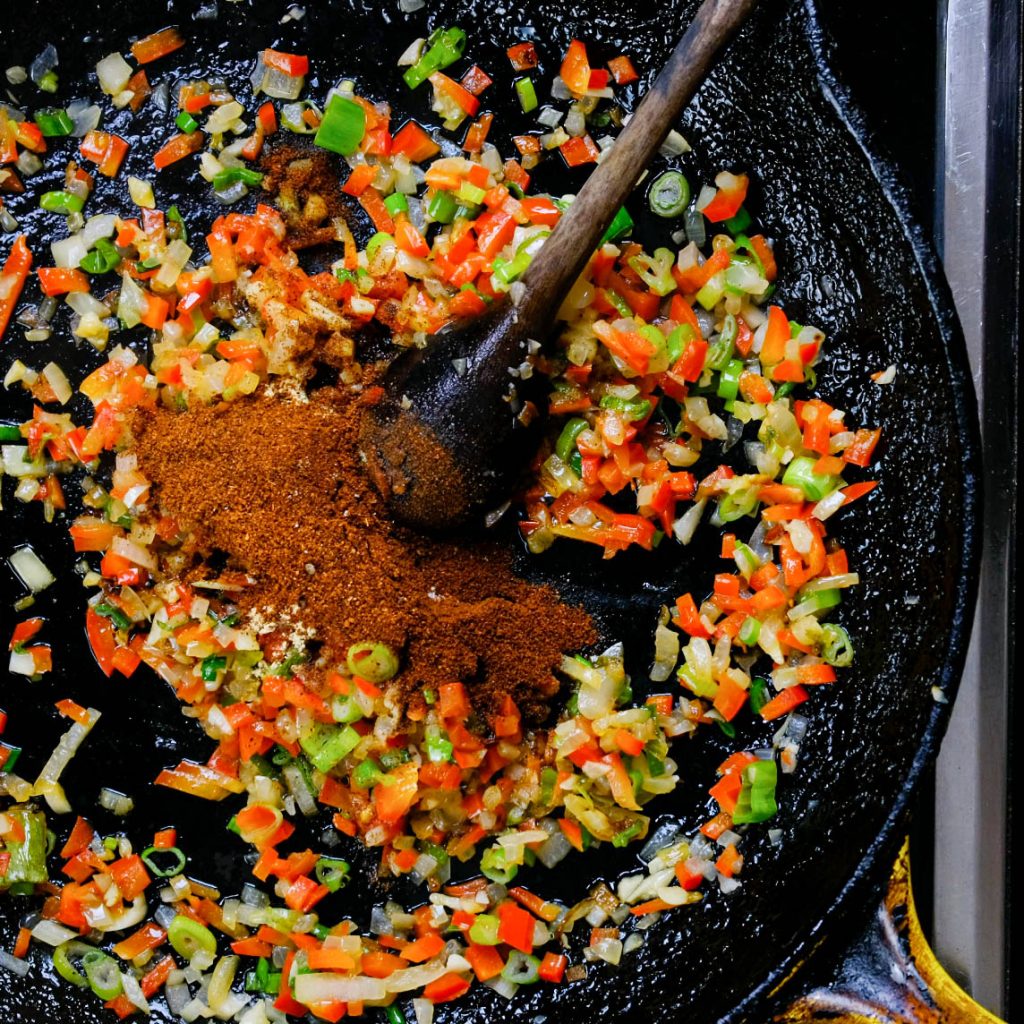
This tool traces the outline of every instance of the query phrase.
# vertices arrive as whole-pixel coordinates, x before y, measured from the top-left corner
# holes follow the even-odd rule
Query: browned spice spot
[[[261,160],[261,169],[265,175],[263,187],[271,193],[285,221],[287,232],[286,243],[292,249],[302,249],[337,241],[337,232],[332,223],[334,218],[347,219],[347,205],[340,188],[341,181],[337,163],[322,149],[296,142],[268,146]]]
[[[552,673],[562,654],[596,641],[595,629],[584,610],[562,603],[553,589],[524,582],[512,574],[509,551],[494,543],[466,543],[423,536],[393,524],[358,460],[357,445],[361,407],[350,390],[320,389],[307,404],[263,396],[226,405],[177,413],[164,409],[140,415],[135,425],[139,466],[153,482],[157,504],[191,534],[187,547],[199,564],[216,551],[227,554],[229,568],[247,570],[257,582],[239,596],[243,611],[271,609],[269,616],[299,606],[292,618],[316,630],[323,672],[342,661],[349,644],[370,640],[386,643],[401,654],[403,669],[397,681],[405,703],[422,707],[422,689],[457,680],[466,682],[475,708],[483,719],[492,716],[503,693],[511,694],[527,720],[535,724],[545,718],[557,686]]]

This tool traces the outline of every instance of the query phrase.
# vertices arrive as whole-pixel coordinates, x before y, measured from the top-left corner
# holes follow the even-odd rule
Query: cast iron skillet
[[[976,413],[960,333],[932,251],[908,215],[906,199],[886,165],[873,157],[866,131],[827,68],[822,35],[809,5],[767,1],[685,115],[682,127],[694,150],[678,162],[693,182],[707,182],[720,167],[748,169],[754,180],[750,204],[768,235],[778,237],[779,299],[793,318],[821,326],[830,335],[819,393],[848,412],[848,423],[884,425],[883,458],[870,474],[882,483],[837,529],[864,583],[837,616],[858,645],[855,666],[805,706],[812,722],[796,774],[780,785],[782,843],[772,847],[761,827],[744,839],[743,887],[727,899],[713,890],[701,905],[668,915],[620,969],[593,968],[583,984],[521,991],[509,1005],[482,987],[438,1013],[441,1021],[609,1019],[746,1020],[767,1016],[778,984],[826,938],[850,934],[870,905],[891,862],[913,785],[936,750],[949,710],[933,699],[933,686],[954,694],[966,643],[976,579],[978,497]],[[3,66],[28,62],[49,40],[59,45],[62,103],[85,91],[75,88],[99,57],[173,21],[193,40],[187,50],[152,67],[152,81],[224,73],[238,89],[254,52],[268,44],[314,57],[310,94],[320,98],[339,76],[354,77],[364,94],[391,100],[397,115],[427,115],[425,90],[410,97],[394,69],[394,59],[426,26],[460,23],[470,31],[469,56],[498,78],[485,103],[499,111],[498,147],[508,153],[508,136],[532,125],[517,112],[503,50],[518,39],[536,39],[544,64],[537,78],[542,96],[570,37],[588,39],[595,59],[630,52],[649,78],[678,36],[696,4],[645,5],[642,13],[618,2],[432,0],[418,15],[402,15],[395,0],[341,0],[282,26],[283,1],[222,3],[219,20],[196,19],[196,0],[171,4],[170,13],[125,0],[85,0],[74,5],[7,5],[3,30]],[[69,797],[104,833],[125,830],[140,840],[158,827],[176,823],[191,873],[231,893],[248,875],[241,845],[223,826],[230,810],[150,786],[158,769],[183,757],[206,759],[211,744],[186,720],[166,687],[142,670],[131,681],[103,679],[93,665],[81,631],[83,596],[62,531],[42,526],[38,506],[19,508],[6,488],[2,553],[28,538],[62,579],[37,601],[58,668],[39,685],[8,676],[1,699],[12,720],[4,740],[27,747],[18,770],[31,779],[62,729],[52,703],[65,695],[100,708],[105,716],[68,773]],[[562,544],[540,559],[518,555],[518,572],[554,583],[595,610],[608,639],[625,640],[637,693],[642,695],[656,609],[691,587],[705,592],[717,565],[718,533],[705,527],[685,553],[673,546],[604,564],[594,553]],[[685,782],[655,813],[693,828],[708,814],[707,787],[725,751],[770,740],[771,727],[745,724],[734,742],[712,734],[676,747]],[[38,952],[26,981],[0,971],[0,1003],[11,1021],[107,1019],[95,1000],[51,979]],[[553,874],[526,875],[526,882],[569,903],[583,895],[595,880],[638,868],[634,849],[568,860]],[[172,131],[170,115],[149,107],[135,120],[123,111],[104,125],[135,141],[127,171],[151,179],[150,153]],[[347,840],[339,849],[355,864],[356,882],[323,911],[327,920],[350,914],[363,925],[386,889],[374,883],[373,858]],[[162,207],[175,200],[196,235],[212,214],[209,187],[165,171],[156,190]],[[26,196],[9,202],[38,254],[61,222],[35,210],[35,196],[60,177],[62,160],[52,160]],[[102,360],[66,338],[30,347],[12,330],[3,352],[40,366],[55,353],[67,368],[85,372]],[[94,808],[101,784],[130,792],[138,808],[126,823]],[[28,900],[5,900],[0,915],[0,941],[8,950]],[[539,187],[565,191],[575,182],[553,159],[538,175]],[[123,207],[125,186],[102,182],[90,211]],[[8,635],[18,586],[3,568],[3,635]],[[900,368],[894,386],[878,388],[867,375],[894,362]],[[19,396],[5,396],[5,419],[23,419],[30,408]],[[665,227],[646,223],[640,194],[633,209],[649,239]],[[399,883],[386,892],[415,904],[416,890]]]

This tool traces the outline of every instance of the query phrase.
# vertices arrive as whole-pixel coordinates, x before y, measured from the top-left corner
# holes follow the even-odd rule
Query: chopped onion
[[[120,53],[111,53],[96,64],[96,71],[101,89],[107,94],[113,96],[125,90],[133,72],[130,66]]]
[[[16,166],[23,176],[30,177],[38,173],[42,168],[42,162],[38,156],[27,150],[20,152],[16,162]]]
[[[27,456],[27,445],[3,445],[0,449],[2,456],[2,466],[3,472],[12,477],[24,478],[28,477],[37,478],[45,477],[47,473],[47,468],[44,462],[37,460],[30,460]],[[5,387],[23,378],[24,372],[13,373],[15,366],[20,366],[21,372],[27,369],[16,360],[4,381]]]
[[[39,941],[55,947],[79,938],[79,933],[50,919],[41,919],[31,930],[32,937]]]
[[[715,197],[716,193],[716,189],[710,186],[705,185],[701,189],[696,202],[696,209],[702,212],[712,201]]]
[[[70,808],[58,780],[84,740],[100,718],[100,711],[88,707],[86,724],[75,721],[63,735],[41,771],[33,787],[35,793],[44,797],[55,813],[66,813]]]
[[[316,814],[318,809],[314,796],[310,791],[300,770],[293,764],[285,767],[282,771],[282,775],[303,816],[310,817]]]
[[[382,1000],[386,998],[388,991],[385,980],[363,976],[348,976],[331,973],[311,973],[294,976],[294,991],[296,1000],[305,1004],[340,1002],[361,1002]],[[398,970],[397,974],[407,973]]]
[[[55,582],[55,578],[48,568],[39,558],[31,547],[26,545],[15,550],[8,558],[8,563],[24,584],[33,593],[38,593],[45,589]],[[6,450],[4,454],[5,471],[7,471]]]
[[[82,233],[77,233],[51,243],[51,251],[55,266],[65,268],[77,268],[88,252],[89,246]]]
[[[110,548],[116,554],[135,564],[150,570],[154,570],[158,567],[155,557],[143,547],[125,537],[115,537]]]
[[[73,390],[63,370],[55,363],[51,361],[42,369],[42,375],[50,385],[58,402],[63,406],[73,396]]]
[[[105,809],[118,816],[124,816],[130,813],[134,807],[134,802],[130,797],[118,791],[105,787],[100,790],[98,802]]]
[[[100,123],[101,113],[100,107],[85,100],[73,100],[66,109],[74,124],[71,134],[72,137],[81,138],[89,131],[96,129]]]
[[[129,193],[133,202],[138,206],[145,209],[151,209],[155,207],[155,198],[152,183],[133,176],[128,176],[128,183]]]
[[[692,540],[698,526],[708,499],[700,499],[690,509],[673,524],[673,534],[680,543],[687,544]]]
[[[499,976],[499,977],[484,982],[485,986],[489,988],[493,991],[507,1000],[511,1000],[520,986],[515,983],[507,980]]]
[[[680,645],[680,635],[675,631],[668,628],[665,624],[659,623],[655,635],[655,654],[654,663],[649,673],[651,681],[658,682],[663,682],[669,679],[678,660]]]
[[[128,1000],[136,1007],[143,1012],[148,1014],[150,1011],[150,1007],[138,981],[133,974],[126,972],[121,972],[121,976],[123,993]]]
[[[57,50],[52,44],[47,44],[39,55],[34,58],[29,70],[29,75],[34,83],[41,88],[45,76],[57,66],[59,62]]]
[[[668,134],[660,149],[660,153],[667,156],[678,156],[690,151],[691,147],[685,138],[677,131],[673,129]]]
[[[30,965],[28,961],[17,958],[12,955],[5,950],[0,949],[0,966],[5,968],[22,977],[27,976],[30,971]]]
[[[433,1024],[434,1014],[434,1005],[430,1000],[421,998],[411,1000],[416,1018],[416,1024]]]

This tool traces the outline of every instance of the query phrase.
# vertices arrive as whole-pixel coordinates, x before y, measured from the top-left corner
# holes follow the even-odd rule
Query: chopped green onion
[[[84,199],[80,196],[63,191],[48,191],[41,196],[39,204],[41,208],[48,211],[67,215],[80,212],[84,206]]]
[[[44,137],[64,137],[70,135],[74,129],[74,122],[66,110],[55,108],[49,108],[37,112],[34,116],[35,122]]]
[[[315,872],[318,882],[328,888],[331,892],[335,892],[344,887],[349,880],[350,866],[346,860],[322,857],[317,861]]]
[[[397,1005],[391,1004],[385,1008],[385,1012],[388,1024],[408,1024],[405,1016]]]
[[[497,916],[485,913],[475,915],[475,917],[469,931],[469,938],[472,943],[478,945],[488,945],[493,946],[499,943],[498,932],[499,934],[500,921]]]
[[[129,629],[132,624],[132,620],[119,609],[109,604],[103,603],[99,603],[93,606],[93,610],[98,614],[105,617],[110,618],[119,629]]]
[[[255,187],[261,184],[264,177],[262,173],[241,167],[229,167],[217,172],[211,181],[215,191],[221,191],[238,182],[250,187]]]
[[[426,736],[425,747],[429,761],[435,763],[449,762],[453,759],[454,747],[451,741],[441,734],[431,734]]]
[[[335,721],[342,724],[350,724],[364,717],[363,712],[356,699],[351,695],[346,696],[338,695],[332,699],[331,705],[332,715]]]
[[[430,219],[438,223],[449,224],[454,219],[457,203],[452,193],[446,190],[441,190],[436,192],[429,202],[427,208],[427,213]]]
[[[628,422],[643,420],[648,416],[651,410],[651,403],[649,399],[626,399],[612,395],[604,395],[600,401],[600,407],[618,412],[622,418]]]
[[[739,392],[739,379],[744,371],[744,365],[741,359],[731,359],[721,371],[718,383],[717,394],[728,402],[732,402],[737,399]]]
[[[166,219],[169,223],[167,234],[169,239],[179,239],[187,244],[188,238],[188,232],[183,218],[176,205],[171,205],[166,212]]]
[[[490,881],[505,885],[515,878],[518,871],[518,865],[514,863],[508,863],[506,848],[496,845],[487,849],[481,858],[480,865],[481,871]]]
[[[634,225],[634,221],[628,212],[625,207],[621,207],[602,237],[601,243],[614,242],[623,236],[628,235]]]
[[[112,242],[106,238],[99,238],[94,246],[79,263],[80,268],[91,274],[103,274],[114,270],[120,265],[121,256]]]
[[[42,91],[50,93],[56,93],[59,79],[56,71],[52,67],[42,75],[36,83]]]
[[[791,461],[787,467],[782,479],[783,485],[798,487],[809,501],[818,501],[841,486],[842,480],[838,475],[816,473],[814,469],[817,460],[811,457],[799,456]]]
[[[365,642],[350,646],[347,653],[347,666],[352,673],[375,684],[384,682],[394,677],[399,669],[398,658],[390,648],[383,644]]]
[[[365,111],[359,104],[336,93],[331,98],[327,106],[321,123],[313,141],[316,145],[344,156],[349,156],[356,152],[365,132]]]
[[[788,612],[788,616],[791,621],[806,615],[824,611],[834,607],[841,603],[842,598],[840,588],[813,591],[805,594],[801,591],[797,596],[797,604]]]
[[[520,985],[535,984],[539,979],[539,973],[540,961],[537,957],[523,953],[518,950],[512,950],[508,961],[501,974],[502,979],[512,984]]]
[[[735,216],[726,220],[725,225],[727,231],[734,236],[738,235],[745,231],[750,225],[752,219],[748,211],[742,206]]]
[[[515,89],[521,106],[524,113],[529,113],[536,109],[539,104],[534,84],[532,80],[526,76],[515,81]]]
[[[467,181],[463,181],[459,188],[455,194],[455,198],[465,203],[476,205],[482,204],[486,194],[486,190]]]
[[[384,199],[384,204],[392,218],[396,218],[402,213],[408,213],[409,209],[408,200],[405,194],[400,192],[396,192]]]
[[[653,213],[664,218],[676,217],[683,213],[689,203],[691,192],[688,181],[680,171],[668,170],[657,177],[651,185],[648,197],[650,207]]]
[[[634,821],[628,826],[617,833],[613,836],[612,841],[613,846],[620,848],[628,845],[630,841],[639,835],[645,826],[645,821],[639,819]]]
[[[752,682],[749,690],[751,711],[757,715],[770,698],[768,694],[768,684],[766,679],[762,677],[756,677]]]
[[[202,951],[212,956],[216,953],[217,943],[216,938],[209,928],[187,916],[177,915],[172,920],[167,929],[168,940],[175,951],[186,960],[191,960],[197,952]]]
[[[96,995],[103,1001],[109,1001],[117,998],[122,992],[122,980],[118,964],[112,957],[100,950],[94,949],[87,953],[81,958],[89,986]]]
[[[200,672],[202,679],[206,682],[215,682],[219,673],[226,668],[227,660],[226,656],[210,655],[203,659],[200,665]]]
[[[726,314],[720,336],[709,348],[706,361],[706,366],[713,370],[724,370],[732,358],[738,333],[738,324],[735,317],[731,314]]]
[[[19,426],[11,424],[2,424],[0,427],[0,441],[5,442],[19,442],[23,440],[22,434]]]
[[[327,773],[359,744],[361,737],[350,725],[338,726],[316,722],[308,734],[300,738],[300,745],[314,766],[323,773]]]
[[[418,61],[403,73],[403,78],[410,89],[415,89],[437,71],[442,70],[456,61],[462,56],[467,40],[466,34],[460,27],[454,26],[450,28],[436,30],[429,38],[424,52]]]
[[[748,616],[741,627],[737,638],[747,647],[751,647],[757,643],[760,634],[761,624],[759,620],[751,616]]]
[[[177,847],[159,848],[152,846],[141,852],[140,858],[154,877],[169,878],[179,874],[184,870],[186,863],[186,855]],[[154,855],[172,857],[174,862],[170,865],[162,868],[153,859]]]
[[[198,130],[199,124],[188,111],[182,110],[178,115],[175,121],[176,126],[184,133],[190,134]]]
[[[578,437],[583,430],[588,429],[589,425],[585,419],[578,417],[574,417],[567,422],[561,432],[555,446],[555,452],[563,462],[568,462],[570,457],[577,449],[576,443]]]
[[[267,990],[267,985],[270,973],[269,968],[269,962],[265,957],[260,957],[254,970],[248,972],[245,977],[244,990],[248,993],[265,993]]]
[[[774,760],[755,760],[743,768],[741,790],[732,817],[733,822],[737,824],[759,823],[774,817],[778,810],[775,795],[778,777],[778,769]]]
[[[54,968],[61,977],[78,987],[83,988],[88,987],[88,979],[76,969],[71,958],[82,958],[87,954],[95,951],[95,947],[78,940],[70,940],[55,947],[52,956]]]
[[[370,757],[358,764],[351,777],[353,784],[360,788],[368,789],[377,784],[383,776],[383,774],[375,761]]]
[[[822,656],[827,663],[836,667],[847,667],[852,663],[854,656],[854,649],[849,635],[845,629],[837,624],[827,622],[823,626],[824,640],[823,638]]]
[[[628,318],[632,316],[632,311],[628,304],[614,289],[605,288],[605,296],[614,307],[621,317]]]

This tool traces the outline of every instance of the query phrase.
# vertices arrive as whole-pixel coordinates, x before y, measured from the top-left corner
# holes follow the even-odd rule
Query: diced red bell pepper
[[[263,62],[266,66],[291,77],[298,77],[305,76],[309,70],[309,60],[307,56],[291,54],[266,48],[263,52]]]
[[[140,39],[131,45],[132,55],[139,64],[149,63],[173,52],[185,45],[185,40],[177,28],[169,27]]]
[[[583,97],[589,88],[591,70],[585,44],[574,38],[570,43],[560,69],[560,76],[571,93],[578,99]]]
[[[631,60],[628,56],[622,55],[608,61],[608,66],[611,72],[613,78],[617,85],[625,85],[637,80],[639,77]]]
[[[197,131],[189,134],[179,134],[174,136],[154,154],[154,164],[158,171],[199,151],[204,146],[205,136],[202,132]]]
[[[537,67],[539,62],[535,46],[532,42],[522,42],[507,49],[507,55],[515,71],[526,71]]]

